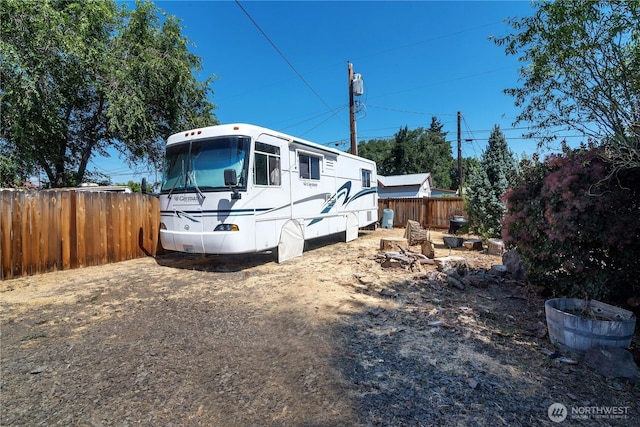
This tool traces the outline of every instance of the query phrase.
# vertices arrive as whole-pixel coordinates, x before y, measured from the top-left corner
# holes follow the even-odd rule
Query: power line
[[[333,117],[331,116],[320,122],[316,125],[307,130],[307,131],[300,134],[301,137],[305,135],[318,127],[326,122]],[[342,110],[342,108],[339,109]]]
[[[266,33],[258,24],[241,4],[239,0],[235,0],[235,2],[245,14],[253,24],[260,32],[271,45],[275,50],[281,57],[300,79],[311,91],[334,116],[341,120],[342,120],[337,114],[337,112],[332,109],[297,70],[284,54],[277,46],[269,37]]]
[[[355,58],[356,59],[365,58],[380,55],[389,52],[394,52],[403,49],[409,48],[418,45],[428,43],[462,34],[498,24],[503,23],[503,21],[502,20],[480,25],[474,27],[466,28],[462,30],[425,39],[416,42],[382,50],[368,54]]]
[[[445,113],[440,114],[424,112],[420,112],[404,110],[385,107],[376,106],[368,105],[368,108],[371,108],[383,110],[403,113],[420,115],[441,116],[455,116],[455,114]]]
[[[407,92],[434,86],[440,86],[444,84],[472,78],[488,74],[491,74],[500,71],[513,68],[513,66],[507,66],[499,68],[461,76],[453,78],[446,80],[439,81],[435,81],[425,85],[419,86],[413,86],[410,88],[395,91],[384,94],[378,95],[372,98],[382,98]]]
[[[333,113],[331,111],[327,112],[325,111],[293,124],[280,128],[281,132],[286,130],[298,126],[315,119],[323,116],[329,113]],[[347,103],[335,109],[336,113],[341,111],[348,107]],[[323,120],[320,124],[325,122],[333,116],[331,116],[327,119]],[[311,129],[304,132],[307,133],[311,130],[315,129],[318,126],[316,126]]]
[[[470,129],[470,127],[466,121],[466,119],[464,115],[462,115],[462,121],[466,129],[466,133],[468,133],[471,137],[471,138],[467,138],[466,137],[465,142],[469,142],[469,139],[472,144],[472,150],[475,158],[479,157],[478,156],[478,150],[481,154],[483,151],[482,149],[477,142],[478,138],[475,137],[474,133],[475,132]]]

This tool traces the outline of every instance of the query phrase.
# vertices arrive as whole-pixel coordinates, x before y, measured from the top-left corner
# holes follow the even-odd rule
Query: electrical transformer
[[[353,75],[352,86],[353,95],[355,96],[359,96],[363,95],[364,89],[364,85],[363,80],[361,74],[355,74]]]

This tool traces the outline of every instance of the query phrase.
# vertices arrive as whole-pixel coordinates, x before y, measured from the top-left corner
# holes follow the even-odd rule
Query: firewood
[[[463,246],[468,249],[471,250],[475,250],[479,251],[483,249],[482,240],[478,239],[468,239],[463,242]]]
[[[408,239],[402,238],[382,238],[380,241],[380,248],[381,250],[392,249],[396,247],[396,246],[400,246],[405,248],[408,247],[407,240]]]
[[[408,241],[409,246],[417,245],[425,241],[430,240],[430,231],[427,229],[422,229],[420,225],[417,221],[408,220],[404,236]]]
[[[421,247],[422,254],[431,259],[435,258],[435,248],[433,242],[429,240],[425,240],[427,241],[422,242]]]
[[[489,239],[488,242],[488,253],[489,255],[493,255],[502,256],[505,251],[505,249],[503,241],[498,239]]]
[[[422,254],[411,251],[398,246],[401,251],[391,251],[380,254],[376,257],[376,261],[380,263],[383,268],[402,268],[413,271],[421,269],[421,265],[426,264],[434,264],[434,261]]]

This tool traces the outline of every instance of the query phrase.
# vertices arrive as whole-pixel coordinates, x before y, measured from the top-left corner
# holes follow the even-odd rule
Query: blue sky
[[[364,80],[364,94],[357,99],[364,105],[357,117],[357,140],[392,137],[401,127],[429,127],[433,115],[442,122],[457,155],[457,111],[462,113],[463,157],[480,157],[494,124],[500,126],[513,152],[530,154],[536,150],[536,142],[522,138],[522,125],[514,129],[513,122],[518,112],[511,97],[502,93],[503,89],[517,85],[519,63],[515,57],[507,55],[489,38],[508,34],[511,30],[505,22],[506,18],[530,15],[534,11],[527,1],[241,1],[242,8],[234,1],[186,1],[158,1],[157,6],[181,20],[184,35],[193,42],[192,51],[203,59],[204,68],[200,78],[215,74],[213,102],[219,107],[215,112],[221,123],[245,122],[270,128],[312,141],[344,149],[349,147],[348,61]],[[156,177],[142,166],[132,173],[116,158],[96,159],[93,164],[111,174],[113,182],[139,181],[144,175],[152,182]]]

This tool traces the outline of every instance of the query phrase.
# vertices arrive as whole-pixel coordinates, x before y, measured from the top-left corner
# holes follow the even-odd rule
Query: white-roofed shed
[[[421,174],[415,174],[386,176],[378,175],[378,198],[402,198],[425,197],[431,197],[432,178],[430,173],[423,173]]]

